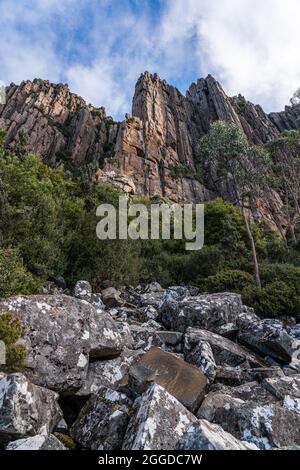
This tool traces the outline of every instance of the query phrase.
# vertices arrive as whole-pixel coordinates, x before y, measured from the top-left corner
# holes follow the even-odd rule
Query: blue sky
[[[282,109],[293,93],[300,85],[300,64],[299,57],[300,30],[299,26],[300,4],[297,0],[179,0],[0,0],[0,23],[1,39],[0,62],[0,81],[20,83],[24,79],[42,78],[57,82],[67,82],[72,90],[93,104],[105,106],[108,114],[120,119],[131,110],[131,102],[137,77],[145,70],[157,73],[184,93],[192,81],[211,73],[222,83],[226,92],[233,95],[240,92],[269,111]]]

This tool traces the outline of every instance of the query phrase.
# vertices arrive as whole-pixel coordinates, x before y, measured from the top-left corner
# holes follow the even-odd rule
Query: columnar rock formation
[[[220,119],[240,124],[250,141],[260,144],[276,138],[283,130],[299,128],[300,104],[296,101],[282,112],[266,114],[260,106],[254,105],[241,96],[230,98],[226,95],[220,84],[211,76],[193,83],[184,97],[176,88],[169,85],[156,74],[145,72],[137,82],[133,99],[132,115],[126,115],[126,119],[120,123],[107,116],[104,109],[87,105],[83,99],[70,92],[67,85],[60,84],[56,85],[40,80],[22,82],[20,86],[10,85],[7,89],[7,104],[0,106],[0,127],[7,129],[6,147],[17,152],[27,149],[39,154],[51,165],[63,165],[73,171],[79,168],[100,181],[110,181],[128,192],[136,192],[140,194],[164,196],[176,202],[197,202],[212,198],[217,193],[225,198],[229,196],[223,188],[205,187],[197,179],[195,163],[199,138],[208,131],[211,122]]]

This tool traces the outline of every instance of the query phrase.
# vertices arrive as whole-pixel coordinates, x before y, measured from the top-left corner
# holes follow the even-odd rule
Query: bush
[[[255,285],[253,277],[249,273],[237,270],[226,270],[220,272],[213,276],[210,276],[206,279],[197,283],[201,290],[213,293],[222,292],[232,292],[241,293],[246,287],[250,287]]]
[[[0,340],[4,342],[6,349],[6,364],[0,366],[2,371],[9,372],[9,373],[21,371],[26,365],[27,352],[25,347],[19,344],[16,344],[19,339],[24,331],[24,329],[21,323],[20,319],[11,313],[4,312],[0,313]]]
[[[260,317],[271,318],[283,316],[295,316],[299,321],[300,317],[300,297],[296,292],[295,288],[290,286],[284,282],[280,281],[276,281],[269,284],[265,287],[261,289],[254,287],[246,287],[242,293],[242,297],[244,304],[254,308],[255,311]]]
[[[41,288],[41,282],[38,278],[34,278],[32,274],[26,270],[17,250],[9,249],[0,249],[0,298],[3,298],[18,294],[27,294],[38,293]]]

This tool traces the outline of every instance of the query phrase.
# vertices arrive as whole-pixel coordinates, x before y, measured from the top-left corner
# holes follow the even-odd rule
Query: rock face
[[[21,374],[12,374],[0,378],[0,441],[7,441],[18,438],[40,434],[46,435],[50,433],[63,415],[57,403],[58,395],[54,392],[32,384]]]
[[[191,425],[196,422],[196,418],[179,402],[162,387],[157,384],[153,384],[143,396],[136,401],[134,414],[131,419],[126,433],[123,445],[123,450],[172,450],[176,449],[181,438]]]
[[[26,329],[23,338],[28,354],[26,374],[33,383],[52,389],[61,393],[70,393],[79,389],[82,385],[87,373],[89,355],[97,358],[116,356],[122,352],[122,339],[112,318],[105,313],[99,315],[92,305],[84,301],[63,295],[57,296],[48,296],[14,297],[0,303],[0,316],[2,311],[9,311],[19,316]]]
[[[6,147],[17,152],[30,150],[40,155],[51,165],[63,165],[70,169],[80,167],[97,181],[109,182],[129,194],[157,195],[164,196],[175,202],[200,202],[220,195],[230,200],[230,189],[209,178],[205,187],[198,181],[195,164],[199,138],[208,131],[210,124],[214,121],[220,119],[240,124],[248,138],[255,143],[266,143],[288,129],[299,129],[300,105],[296,94],[290,107],[279,113],[266,114],[260,106],[255,106],[240,95],[232,98],[227,96],[219,83],[211,75],[191,85],[185,96],[154,74],[145,71],[136,83],[131,115],[126,115],[124,122],[118,123],[107,117],[104,109],[87,105],[83,99],[72,93],[66,84],[56,85],[43,80],[25,81],[18,86],[12,84],[6,89],[7,103],[0,105],[0,127],[7,129]],[[272,211],[280,206],[280,200],[274,195],[273,208],[260,206],[259,210],[269,221],[273,221]]]
[[[154,382],[162,386],[172,395],[185,406],[192,411],[196,411],[204,397],[207,381],[205,375],[198,369],[169,353],[165,352],[158,348],[152,347],[149,351],[140,358],[137,363],[132,366],[129,371],[130,379],[134,383],[133,387],[139,390],[145,389],[150,382]]]

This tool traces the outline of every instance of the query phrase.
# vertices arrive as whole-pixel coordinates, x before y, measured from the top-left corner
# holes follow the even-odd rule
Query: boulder
[[[223,450],[259,450],[255,445],[247,442],[240,441],[217,425],[202,419],[190,427],[181,440],[178,449],[181,450]]]
[[[71,428],[70,433],[74,440],[86,449],[97,450],[117,450],[121,448],[123,440],[129,419],[131,402],[126,396],[116,391],[105,387],[101,387],[96,395],[92,396],[82,409],[77,419]]]
[[[129,380],[131,388],[138,393],[142,392],[153,382],[162,386],[172,395],[187,408],[193,411],[197,410],[204,397],[207,384],[207,380],[204,374],[197,368],[189,364],[172,354],[155,347],[152,347],[149,351],[139,358],[137,362],[132,365],[129,370]]]
[[[179,300],[167,292],[160,307],[160,310],[162,322],[166,328],[171,330],[185,332],[187,328],[191,327],[204,329],[214,331],[224,325],[230,323],[235,323],[238,315],[242,310],[242,303],[240,295],[227,293],[184,297],[182,300]]]
[[[116,323],[108,313],[104,312],[99,313],[93,308],[90,313],[89,324],[90,338],[89,336],[90,350],[89,354],[91,358],[98,359],[118,357],[121,353],[128,337],[122,336]]]
[[[291,376],[276,378],[268,378],[263,381],[262,385],[278,399],[282,401],[283,407],[287,409],[295,412],[300,415],[300,375]]]
[[[212,387],[211,391],[218,393],[229,395],[231,397],[240,399],[244,401],[251,401],[256,402],[261,404],[270,403],[276,401],[276,398],[264,387],[256,381],[248,382],[241,385],[234,387],[232,387],[220,384],[217,384]]]
[[[133,324],[129,326],[131,335],[132,335],[134,342],[134,349],[140,349],[147,350],[154,346],[162,346],[163,342],[159,335],[156,334],[159,329],[161,329],[161,325],[158,325],[154,328],[146,323],[141,324]]]
[[[263,450],[292,446],[300,444],[300,415],[283,407],[276,403],[266,404],[259,404],[251,402],[241,404],[229,404],[217,409],[214,415],[214,422],[239,439],[253,443]]]
[[[205,398],[200,407],[197,413],[197,417],[204,419],[208,421],[213,422],[216,414],[218,410],[224,407],[229,407],[232,405],[238,406],[246,403],[242,400],[231,396],[222,392],[210,392]]]
[[[162,387],[155,382],[143,395],[136,400],[133,411],[125,436],[123,444],[123,450],[173,450],[177,448],[181,439],[193,423],[197,421],[196,417],[190,412],[177,400]]]
[[[32,451],[41,450],[68,450],[62,443],[62,442],[53,435],[46,436],[44,435],[37,435],[32,437],[17,440],[8,444],[5,450],[28,450]]]
[[[64,295],[50,296],[23,296],[13,297],[0,303],[0,316],[2,311],[14,312],[21,320],[25,327],[25,331],[22,338],[27,350],[28,358],[25,373],[33,383],[52,389],[60,393],[74,393],[83,385],[87,372],[89,356],[100,358],[117,356],[121,351],[123,346],[121,337],[114,322],[109,315],[105,313],[99,314],[93,306],[85,301]]]
[[[107,308],[111,308],[118,307],[123,305],[123,302],[121,298],[121,293],[113,287],[105,288],[102,292],[102,298],[103,302]]]
[[[92,293],[92,288],[89,282],[88,281],[80,280],[81,281],[77,281],[77,282],[74,289],[74,296],[79,299],[88,301],[91,299]]]
[[[217,368],[214,357],[212,349],[210,345],[207,341],[201,341],[190,351],[186,350],[185,355],[185,360],[190,363],[198,367],[208,379],[210,383],[213,383],[216,375],[216,368]]]
[[[115,359],[94,361],[89,364],[88,374],[83,386],[77,393],[78,396],[85,396],[97,393],[100,388],[104,386],[118,390],[128,385],[128,374],[130,366],[136,361],[139,356],[143,354],[143,351],[132,351],[125,348],[121,355]]]
[[[0,441],[6,442],[12,440],[34,435],[41,434],[45,435],[50,434],[62,417],[62,413],[57,401],[59,396],[53,391],[35,385],[29,382],[23,374],[16,373],[0,377]]]
[[[293,355],[300,347],[300,341],[296,340],[289,335],[281,322],[277,320],[269,319],[249,322],[248,324],[244,323],[240,330],[238,337],[239,341],[251,348],[254,351],[264,356],[269,356],[284,364],[288,364],[291,362]]]
[[[252,353],[248,351],[242,346],[228,339],[209,331],[190,328],[188,328],[185,335],[184,348],[185,353],[187,354],[195,348],[202,341],[209,343],[212,349],[215,361],[217,365],[226,365],[234,367],[241,364],[245,361],[248,361],[251,366],[262,366],[262,360]]]
[[[216,370],[215,382],[234,387],[239,386],[248,382],[255,381],[261,382],[264,379],[270,377],[283,377],[284,375],[283,370],[277,367],[272,367],[250,368],[249,363],[246,362],[237,367],[223,366],[218,366]]]

